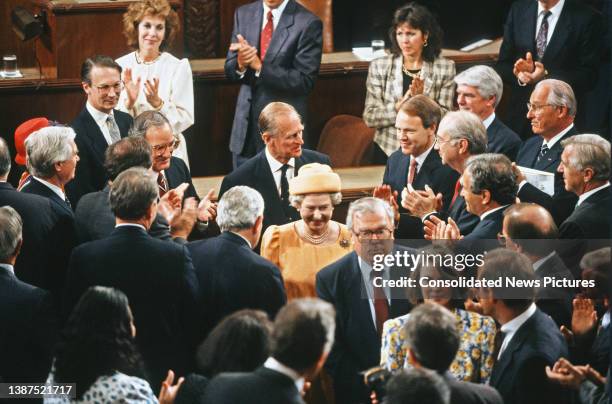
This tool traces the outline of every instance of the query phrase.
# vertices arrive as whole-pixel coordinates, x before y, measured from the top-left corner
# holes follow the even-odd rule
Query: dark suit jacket
[[[450,404],[504,404],[503,400],[498,392],[493,388],[487,385],[468,382],[457,380],[452,374],[447,373],[443,376],[451,391],[451,395]]]
[[[576,129],[572,128],[537,162],[537,157],[541,149],[543,142],[543,138],[539,136],[533,137],[525,141],[518,154],[516,161],[516,165],[556,174],[555,175],[555,191],[552,197],[528,183],[521,188],[517,195],[522,202],[532,202],[541,205],[549,211],[559,226],[573,211],[577,199],[576,195],[565,190],[563,178],[562,174],[557,172],[561,159],[562,148],[561,141],[577,134]]]
[[[548,315],[554,320],[558,327],[564,325],[571,330],[572,305],[572,301],[575,294],[571,288],[560,289],[562,288],[541,287],[537,291],[536,304],[544,313]],[[574,277],[562,260],[559,255],[555,252],[553,256],[546,260],[542,264],[535,272],[539,279],[543,280],[544,277],[554,277],[559,280],[562,279],[574,280]]]
[[[168,183],[169,189],[173,189],[184,183],[188,183],[189,185],[184,194],[184,198],[193,197],[199,200],[199,197],[192,182],[192,178],[189,169],[183,160],[173,156],[171,159],[170,167],[164,171]]]
[[[410,216],[407,212],[401,205],[401,192],[406,187],[411,156],[403,154],[400,149],[390,155],[387,162],[383,178],[383,183],[391,186],[392,190],[398,192],[397,202],[400,207],[400,221],[395,234],[395,238],[414,239],[419,239],[423,238],[423,225],[420,218]],[[425,190],[425,185],[429,185],[435,193],[442,193],[443,197],[443,210],[447,210],[454,193],[455,184],[459,176],[457,172],[442,163],[439,153],[435,150],[431,150],[414,178],[412,185],[415,190]]]
[[[316,287],[317,295],[322,299],[334,305],[336,312],[336,338],[332,349],[325,365],[334,380],[334,386],[337,403],[344,403],[369,402],[367,392],[359,372],[378,365],[380,361],[381,340],[372,318],[369,302],[361,293],[365,293],[365,285],[359,265],[357,253],[352,252],[330,265],[322,269],[316,276]],[[392,296],[389,308],[389,318],[397,317],[410,311],[411,305],[407,299],[396,295],[398,289],[391,289]],[[393,278],[401,276],[402,271],[397,268],[390,268],[390,274]]]
[[[293,106],[306,122],[307,96],[312,90],[319,71],[322,52],[322,24],[319,18],[293,0],[289,0],[274,31],[258,78],[252,69],[248,69],[243,78],[238,75],[237,52],[228,51],[225,66],[225,74],[228,79],[241,82],[240,90],[237,101],[230,141],[230,150],[235,153],[242,153],[247,137],[247,131],[260,148],[264,147],[257,131],[259,114],[266,105],[274,101],[283,101]],[[263,2],[258,0],[238,8],[235,12],[233,29],[231,42],[236,43],[239,33],[253,46],[259,48],[263,17]]]
[[[567,357],[567,345],[557,326],[551,318],[537,309],[534,315],[527,320],[517,331],[499,359],[494,365],[489,384],[498,390],[506,403],[518,404],[533,403],[541,404],[546,403],[565,403],[563,388],[548,381],[545,371],[545,366],[551,366],[561,357]]]
[[[71,125],[76,133],[75,142],[78,148],[80,161],[78,162],[74,179],[66,185],[66,192],[73,206],[76,207],[80,198],[84,195],[88,193],[101,190],[105,186],[108,179],[108,175],[104,167],[105,151],[108,146],[101,130],[85,106]],[[128,114],[118,110],[114,110],[113,114],[120,131],[121,137],[126,137],[133,121],[132,117]]]
[[[304,402],[292,379],[285,375],[276,371],[263,367],[261,367],[250,373],[223,373],[213,378],[208,384],[201,404],[258,404],[262,403],[273,404],[303,404]]]
[[[461,234],[465,236],[471,233],[480,221],[479,217],[467,211],[467,206],[465,200],[459,193],[453,204],[449,208],[448,212],[434,212],[433,215],[444,221],[447,221],[449,217],[453,219],[458,226]]]
[[[70,261],[64,313],[68,313],[88,287],[95,285],[114,287],[123,291],[128,297],[137,330],[136,340],[143,357],[152,387],[158,386],[169,368],[182,375],[190,369],[196,340],[194,330],[199,315],[196,300],[198,286],[190,256],[185,246],[152,238],[142,229],[134,226],[118,227],[108,238],[83,244],[75,248]]]
[[[52,291],[57,298],[64,285],[67,266],[71,251],[76,244],[76,235],[74,223],[74,213],[64,200],[63,200],[49,188],[31,176],[28,181],[23,187],[21,192],[37,195],[46,198],[49,202],[54,215],[45,212],[46,209],[36,214],[48,221],[49,217],[53,217],[54,223],[53,230],[47,241],[51,250],[52,257],[50,264],[42,278],[42,287]]]
[[[582,105],[582,95],[595,85],[602,46],[603,30],[601,16],[590,8],[575,0],[567,0],[562,11],[544,55],[542,61],[549,74],[547,78],[559,79],[569,83],[578,97],[578,105]],[[534,87],[530,85],[523,87],[519,86],[516,78],[512,72],[514,63],[520,58],[524,58],[527,52],[531,52],[534,58],[537,58],[535,39],[536,35],[537,3],[530,0],[521,0],[513,3],[505,24],[503,40],[496,69],[507,85],[511,86],[511,93],[509,113],[505,120],[514,131],[524,137],[531,132],[526,116],[526,104]]]
[[[265,202],[264,219],[262,233],[271,225],[281,225],[300,219],[299,213],[295,210],[291,217],[286,217],[282,207],[281,200],[268,162],[265,155],[265,150],[263,150],[231,173],[225,176],[222,182],[219,194],[219,200],[225,192],[232,187],[238,185],[245,185],[256,189],[262,196]],[[318,152],[304,149],[301,156],[295,159],[295,175],[297,175],[300,167],[306,164],[315,162],[323,164],[332,165],[328,156]]]
[[[488,139],[487,150],[488,153],[500,153],[506,155],[511,161],[515,161],[517,155],[522,144],[522,142],[519,136],[507,126],[496,116],[487,129],[487,135]]]
[[[199,322],[203,327],[203,336],[207,335],[224,317],[236,311],[249,308],[263,310],[273,319],[278,311],[286,302],[286,297],[282,277],[279,269],[272,263],[253,252],[246,241],[238,235],[230,232],[224,232],[215,238],[194,242],[187,245],[191,255],[200,286],[199,300],[200,306],[206,310],[203,320]]]
[[[54,346],[58,335],[58,327],[56,315],[49,293],[19,280],[5,268],[0,268],[0,334],[0,379],[4,382],[37,383],[44,383],[50,370]]]

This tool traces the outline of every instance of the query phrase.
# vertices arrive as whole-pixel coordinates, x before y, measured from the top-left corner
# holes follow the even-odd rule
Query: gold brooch
[[[342,238],[339,242],[340,246],[344,248],[348,248],[350,245],[350,244],[349,240]]]

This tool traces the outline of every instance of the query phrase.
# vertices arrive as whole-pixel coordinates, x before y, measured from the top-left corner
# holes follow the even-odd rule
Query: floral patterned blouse
[[[460,345],[455,359],[452,363],[448,371],[459,380],[480,383],[488,383],[494,361],[493,355],[496,326],[493,318],[456,308],[453,312],[457,318],[461,337]],[[403,327],[410,315],[410,313],[396,318],[388,320],[384,323],[381,351],[381,366],[391,371],[402,368],[409,367],[406,340]]]

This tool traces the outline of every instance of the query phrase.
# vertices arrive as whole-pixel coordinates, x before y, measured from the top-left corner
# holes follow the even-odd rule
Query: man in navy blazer
[[[395,233],[395,238],[412,239],[423,239],[423,229],[421,218],[415,216],[401,205],[402,191],[424,190],[426,186],[432,189],[433,193],[442,195],[442,210],[449,208],[458,174],[453,169],[443,164],[438,151],[434,149],[436,131],[441,118],[441,111],[438,105],[431,99],[423,95],[417,95],[402,103],[396,117],[396,126],[400,140],[400,149],[391,154],[387,162],[383,179],[383,186],[374,189],[374,196],[387,200],[396,208],[397,229]]]
[[[200,286],[199,297],[201,307],[206,311],[201,322],[204,338],[224,317],[242,309],[256,309],[265,311],[272,320],[278,311],[287,301],[282,277],[279,268],[253,251],[259,240],[263,223],[264,201],[260,194],[254,189],[244,186],[236,186],[227,191],[219,201],[217,223],[222,233],[217,237],[191,243],[187,245],[191,255]]]
[[[82,293],[90,286],[97,285],[117,288],[127,294],[137,330],[136,342],[142,355],[150,384],[155,389],[166,376],[168,369],[174,370],[177,374],[182,375],[191,370],[197,336],[195,331],[200,311],[196,302],[198,284],[188,250],[184,245],[152,238],[147,231],[156,215],[158,194],[156,182],[147,169],[134,167],[122,172],[113,182],[109,198],[117,223],[114,232],[107,238],[83,244],[75,248],[70,260],[63,312],[65,318],[76,304]]]
[[[79,152],[81,160],[74,179],[67,187],[67,193],[75,208],[79,200],[85,194],[101,190],[106,184],[107,177],[104,167],[104,153],[107,146],[123,137],[127,136],[133,118],[128,114],[115,109],[117,105],[123,86],[121,79],[122,68],[111,58],[107,56],[97,55],[85,60],[81,68],[81,77],[83,89],[87,95],[86,105],[71,124],[77,135],[75,139]]]
[[[393,210],[386,202],[378,198],[367,197],[357,200],[350,205],[347,217],[347,225],[353,234],[354,251],[321,270],[316,277],[316,289],[318,297],[333,304],[336,310],[336,339],[325,366],[332,377],[337,403],[356,403],[369,402],[369,397],[360,372],[380,364],[380,359],[382,324],[388,319],[405,314],[412,308],[402,288],[376,287],[381,279],[398,279],[402,274],[408,275],[398,267],[374,268],[374,255],[390,253],[393,248]]]
[[[287,181],[297,175],[299,170],[303,165],[314,162],[331,165],[329,157],[321,153],[303,149],[303,125],[300,117],[296,110],[291,105],[281,102],[272,102],[261,113],[259,121],[261,136],[266,145],[265,149],[250,159],[240,167],[224,177],[219,192],[219,199],[229,189],[237,185],[246,185],[258,191],[265,200],[264,218],[262,233],[271,225],[281,225],[300,219],[298,211],[289,205],[287,184],[287,194],[283,194],[283,170]]]
[[[573,123],[577,108],[576,99],[572,89],[567,83],[557,80],[549,79],[538,82],[530,98],[530,108],[527,116],[531,121],[532,130],[537,135],[525,141],[518,154],[516,164],[520,166],[547,172],[555,174],[554,185],[554,193],[552,197],[526,181],[524,176],[517,170],[519,189],[518,196],[521,201],[537,203],[549,210],[558,226],[572,213],[577,200],[576,195],[566,190],[563,181],[562,175],[557,171],[561,158],[562,147],[561,141],[570,137],[577,133]]]
[[[238,8],[235,13],[231,44],[225,63],[225,75],[229,80],[241,82],[230,140],[230,150],[233,155],[234,169],[262,150],[264,146],[259,135],[257,122],[260,114],[265,106],[274,101],[282,101],[292,105],[305,120],[307,109],[307,97],[312,90],[319,71],[322,52],[322,21],[294,0],[259,0]]]
[[[478,298],[483,314],[491,316],[501,324],[497,356],[492,372],[489,384],[499,392],[506,403],[520,404],[531,403],[567,403],[569,395],[562,389],[548,381],[545,370],[546,366],[552,366],[561,357],[567,357],[568,351],[565,340],[554,321],[534,305],[535,289],[528,287],[513,288],[507,287],[481,287],[478,292]],[[536,277],[528,259],[520,253],[504,249],[497,249],[488,253],[479,271],[479,279],[510,279],[526,281],[534,281]]]
[[[525,105],[535,84],[546,78],[553,78],[565,81],[573,88],[581,102],[586,92],[596,84],[598,69],[603,43],[603,20],[600,14],[578,0],[521,0],[513,3],[505,24],[503,41],[500,50],[496,69],[511,90],[510,107],[506,120],[510,127],[524,139],[530,137],[531,133],[524,117],[527,112]],[[583,119],[579,119],[581,131],[588,128]],[[580,115],[585,116],[583,110]],[[546,17],[547,12],[552,13]]]
[[[495,114],[495,110],[501,100],[503,92],[503,84],[502,80],[492,67],[482,65],[476,65],[455,76],[454,80],[457,85],[457,102],[459,109],[472,112],[481,119],[486,129],[488,141],[487,152],[504,154],[512,161],[514,161],[522,143],[520,137],[503,123]]]

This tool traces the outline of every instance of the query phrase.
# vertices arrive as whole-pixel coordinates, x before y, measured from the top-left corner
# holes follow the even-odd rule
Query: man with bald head
[[[545,277],[554,277],[558,279],[575,279],[554,248],[559,247],[557,226],[549,212],[539,205],[530,203],[521,203],[512,206],[504,212],[504,216],[502,228],[502,240],[507,248],[524,254],[531,262],[535,273],[541,280]],[[538,288],[536,303],[540,309],[553,318],[558,326],[564,325],[568,327],[571,325],[572,305],[573,292],[569,289]]]

